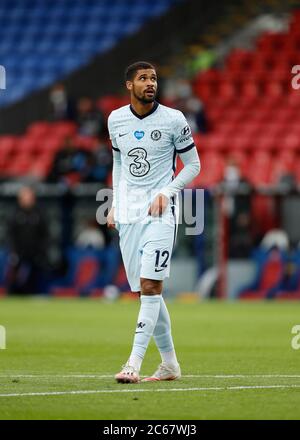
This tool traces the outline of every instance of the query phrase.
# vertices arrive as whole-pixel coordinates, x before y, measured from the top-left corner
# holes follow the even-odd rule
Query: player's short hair
[[[132,81],[134,78],[138,70],[147,69],[151,69],[156,70],[156,69],[151,63],[142,61],[138,61],[128,66],[125,71],[125,82],[128,81]]]

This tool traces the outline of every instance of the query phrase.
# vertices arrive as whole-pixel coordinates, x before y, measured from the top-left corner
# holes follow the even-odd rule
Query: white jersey
[[[171,183],[174,177],[176,154],[188,151],[194,147],[191,130],[182,112],[162,105],[155,102],[151,111],[142,116],[138,115],[130,105],[122,107],[112,112],[108,119],[108,127],[113,149],[120,152],[121,164],[121,171],[115,195],[115,220],[124,223],[134,223],[146,219],[151,202],[157,194]],[[165,213],[167,216],[174,203],[173,197],[168,208]]]

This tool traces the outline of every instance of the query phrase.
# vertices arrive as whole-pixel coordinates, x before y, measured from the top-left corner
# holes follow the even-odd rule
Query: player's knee
[[[141,280],[141,294],[146,295],[153,295],[160,294],[162,291],[162,281],[158,280],[142,279]]]

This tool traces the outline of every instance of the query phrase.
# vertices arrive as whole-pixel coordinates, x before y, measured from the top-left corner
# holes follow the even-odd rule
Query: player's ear
[[[126,81],[126,88],[131,91],[132,90],[133,84],[131,81]]]

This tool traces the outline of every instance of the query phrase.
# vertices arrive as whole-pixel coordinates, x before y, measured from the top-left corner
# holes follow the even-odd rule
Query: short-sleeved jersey
[[[178,110],[170,108],[155,102],[150,112],[142,116],[138,115],[130,105],[122,107],[112,112],[108,119],[108,127],[113,149],[120,152],[121,160],[121,172],[119,186],[116,190],[116,220],[125,223],[137,222],[145,219],[151,202],[158,193],[171,182],[174,177],[176,154],[187,151],[194,146],[191,130],[183,114]],[[130,211],[130,221],[124,220]]]

